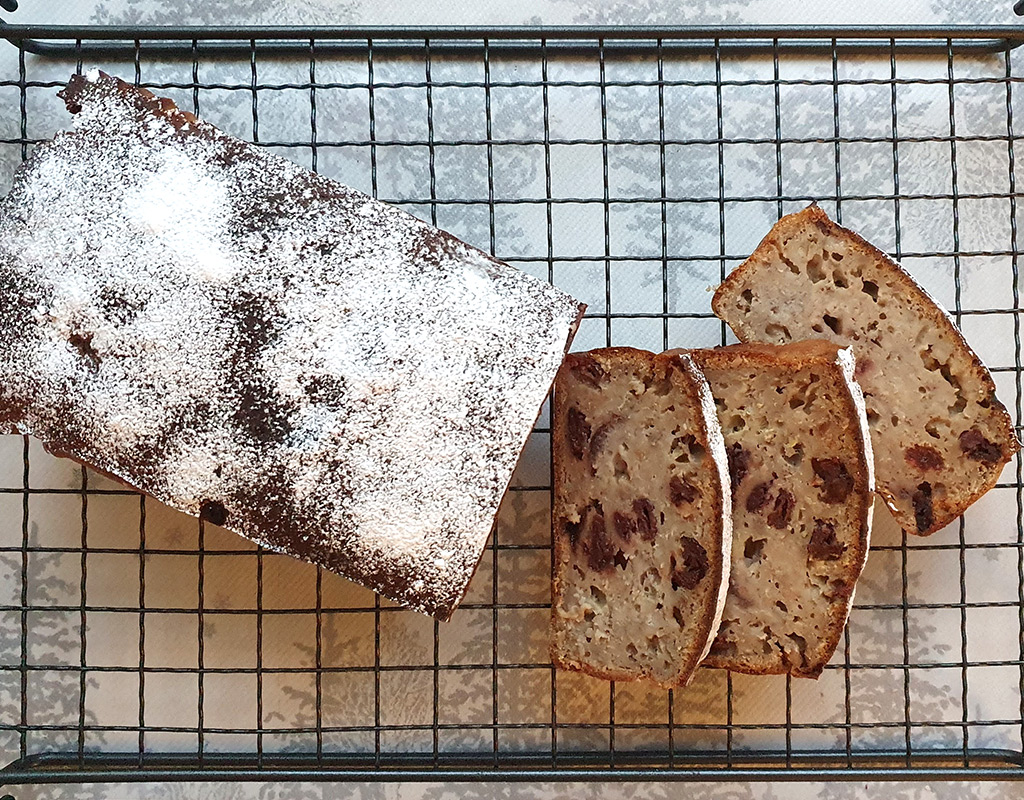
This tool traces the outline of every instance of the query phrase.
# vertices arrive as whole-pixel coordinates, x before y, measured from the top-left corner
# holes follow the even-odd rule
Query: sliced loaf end
[[[913,534],[927,535],[947,525],[996,484],[1002,469],[1020,447],[1005,407],[997,398],[992,377],[943,309],[900,265],[856,234],[836,224],[816,205],[780,219],[746,262],[735,269],[715,292],[712,307],[742,341],[785,343],[806,338],[824,338],[853,349],[857,362],[857,380],[863,388],[873,443],[879,494],[902,528]]]

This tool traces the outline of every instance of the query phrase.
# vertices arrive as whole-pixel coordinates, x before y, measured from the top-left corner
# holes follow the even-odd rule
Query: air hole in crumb
[[[781,343],[792,341],[792,336],[787,326],[773,323],[769,323],[765,328],[765,335],[771,340],[777,341]]]
[[[614,477],[618,479],[629,479],[629,470],[628,465],[623,458],[619,454],[615,454],[614,459]]]
[[[890,418],[890,422],[891,426],[896,427],[899,425],[899,419],[897,415],[893,414]]]
[[[776,601],[776,607],[780,609],[783,613],[788,613],[788,608],[784,602],[780,601]]]
[[[842,273],[838,272],[833,272],[833,282],[836,287],[841,288],[847,288],[849,284],[848,283],[846,277]]]
[[[632,657],[637,656],[638,650],[634,644],[631,642],[626,645],[626,650],[629,656]]]
[[[807,643],[805,638],[795,633],[790,633],[786,636],[795,643],[802,658],[806,658],[806,651]]]
[[[745,421],[740,415],[734,415],[729,420],[726,426],[728,428],[735,432],[742,430],[745,426]]]
[[[593,622],[595,618],[595,614],[593,610],[587,609],[584,613],[583,617],[585,622]],[[592,640],[588,636],[588,642]]]
[[[812,330],[817,333],[823,333],[823,328],[821,324],[816,324],[812,326]]]
[[[932,438],[939,439],[941,438],[937,423],[942,421],[937,419],[931,419],[925,426],[925,430]]]
[[[591,585],[590,589],[590,593],[592,597],[596,602],[601,604],[605,604],[607,600],[605,593],[599,588],[595,586]]]
[[[867,420],[870,426],[876,425],[880,419],[880,415],[872,409],[867,409],[866,414]]]
[[[807,275],[813,283],[817,283],[825,279],[825,273],[822,266],[820,257],[816,255],[809,260],[807,266]]]
[[[836,334],[842,334],[841,326],[841,322],[839,319],[828,314],[824,314],[823,319],[824,323]]]
[[[649,388],[655,396],[667,396],[674,388],[671,377],[666,377],[652,383]]]
[[[741,293],[741,298],[749,304],[753,301],[753,295],[751,289],[744,289]]]
[[[878,303],[878,286],[875,282],[867,280],[862,280],[862,291],[871,297],[874,302]]]
[[[671,447],[671,452],[681,454],[674,460],[678,463],[689,463],[691,459],[699,464],[705,453],[704,449],[696,440],[692,434],[688,434],[674,438]]]
[[[748,538],[744,544],[744,557],[747,561],[752,562],[761,560],[764,547],[766,543],[766,539],[758,539]]]

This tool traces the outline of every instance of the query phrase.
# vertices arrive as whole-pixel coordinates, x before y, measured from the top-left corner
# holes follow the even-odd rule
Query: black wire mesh
[[[51,458],[29,439],[0,440],[0,561],[6,587],[0,597],[0,740],[11,781],[151,768],[182,776],[262,774],[288,766],[311,778],[338,764],[381,777],[411,765],[450,775],[529,767],[533,774],[599,777],[622,767],[635,776],[680,776],[682,766],[730,775],[767,763],[789,776],[824,765],[852,776],[865,767],[910,776],[925,763],[968,773],[1020,763],[1024,730],[1024,539],[1019,456],[991,496],[949,529],[925,540],[901,534],[880,511],[869,566],[841,649],[818,683],[704,671],[692,687],[668,693],[555,672],[545,654],[551,561],[549,435],[545,411],[532,437],[469,596],[448,626],[403,611],[362,589],[174,513],[83,468]],[[654,349],[726,343],[729,332],[710,314],[708,291],[749,252],[776,218],[813,200],[896,255],[943,301],[991,367],[1019,431],[1022,405],[1014,116],[1021,63],[1011,47],[989,54],[962,51],[959,39],[947,38],[929,55],[904,52],[898,35],[850,55],[838,36],[816,53],[790,54],[778,38],[747,54],[719,37],[696,55],[659,38],[613,47],[598,37],[564,51],[542,37],[507,49],[483,37],[452,53],[440,33],[396,48],[377,38],[338,54],[317,38],[284,56],[256,37],[243,55],[225,54],[197,37],[175,58],[150,41],[134,41],[129,59],[95,58],[80,39],[65,59],[39,59],[19,49],[0,88],[0,104],[18,111],[0,130],[0,166],[9,175],[35,144],[66,123],[54,94],[72,70],[97,66],[151,89],[238,134],[420,215],[532,273],[562,285],[590,304],[576,347],[628,344]]]

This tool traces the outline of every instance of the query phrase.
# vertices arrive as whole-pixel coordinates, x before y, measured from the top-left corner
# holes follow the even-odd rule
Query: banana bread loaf
[[[53,450],[83,461],[188,513],[352,578],[407,606],[447,619],[463,595],[490,533],[500,500],[583,310],[571,297],[392,207],[222,132],[149,92],[95,71],[74,77],[62,93],[77,128],[35,148],[0,208],[0,430],[33,434]]]

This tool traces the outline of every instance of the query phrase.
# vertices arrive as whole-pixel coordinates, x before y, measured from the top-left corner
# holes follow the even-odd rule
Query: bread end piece
[[[928,535],[949,524],[996,484],[1003,467],[1021,449],[1009,415],[998,399],[991,375],[943,309],[898,263],[855,233],[835,223],[816,204],[779,220],[747,260],[729,275],[715,293],[711,306],[743,342],[785,343],[806,338],[824,338],[853,349],[857,362],[856,377],[864,392],[876,462],[877,492],[903,529],[915,535]]]

